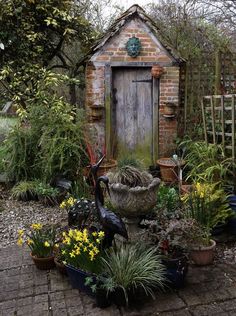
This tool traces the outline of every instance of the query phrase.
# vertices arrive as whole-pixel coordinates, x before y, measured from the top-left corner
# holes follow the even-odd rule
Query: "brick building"
[[[173,48],[168,45],[154,23],[138,5],[134,5],[125,12],[110,28],[100,41],[94,47],[86,65],[86,107],[90,120],[90,126],[93,130],[96,143],[101,152],[105,148],[108,157],[114,156],[115,158],[130,154],[145,161],[147,165],[153,164],[157,158],[167,156],[173,153],[175,139],[177,135],[177,116],[163,116],[164,107],[167,102],[171,102],[178,106],[180,98],[180,71],[184,61]],[[132,37],[141,45],[141,49],[134,57],[130,51],[129,42]],[[153,77],[151,71],[157,64],[163,72],[159,78]]]

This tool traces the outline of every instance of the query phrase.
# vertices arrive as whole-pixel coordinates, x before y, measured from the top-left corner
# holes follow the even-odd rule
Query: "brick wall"
[[[120,62],[125,66],[131,62],[149,63],[150,68],[152,63],[159,63],[164,66],[165,72],[160,79],[159,118],[159,158],[173,154],[174,144],[174,140],[177,134],[177,124],[176,119],[167,119],[162,116],[164,103],[168,101],[179,103],[179,67],[172,66],[173,59],[168,53],[160,44],[147,26],[140,19],[134,19],[121,28],[119,33],[113,37],[99,50],[92,56],[86,67],[86,105],[88,113],[91,115],[92,112],[91,107],[98,106],[104,106],[105,92],[105,65],[112,66]],[[142,47],[140,55],[135,58],[128,56],[125,46],[128,39],[134,35],[140,39]],[[105,140],[105,117],[101,121],[91,123],[99,135],[98,146],[103,149]]]

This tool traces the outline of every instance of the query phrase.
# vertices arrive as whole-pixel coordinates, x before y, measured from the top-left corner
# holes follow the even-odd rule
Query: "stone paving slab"
[[[118,309],[115,305],[105,309],[97,308],[93,299],[75,289],[72,289],[67,277],[62,275],[55,269],[48,271],[41,271],[36,269],[29,255],[29,251],[25,248],[21,249],[16,246],[0,249],[0,316],[32,316],[132,316],[152,316],[156,315],[167,316],[200,316],[209,315],[220,316],[224,315],[229,316],[236,316],[236,267],[233,265],[219,264],[206,267],[190,267],[185,288],[178,291],[167,292],[158,295],[155,300],[150,300],[129,309]]]

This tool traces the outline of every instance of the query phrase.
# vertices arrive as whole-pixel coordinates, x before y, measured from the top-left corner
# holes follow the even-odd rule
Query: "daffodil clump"
[[[182,198],[182,200],[186,206],[188,211],[188,215],[198,221],[201,225],[209,228],[209,229],[213,228],[216,224],[220,223],[224,223],[227,218],[231,215],[231,213],[227,199],[227,196],[222,188],[219,187],[219,183],[200,183],[198,182],[193,185],[193,190]]]
[[[87,229],[81,230],[75,229],[71,229],[67,232],[63,232],[63,235],[61,251],[62,255],[64,258],[65,263],[88,272],[98,273],[100,268],[100,260],[102,255],[101,246],[102,241],[105,235],[103,231],[94,232],[90,233]]]
[[[24,244],[25,244],[30,248],[32,255],[33,255],[39,258],[43,258],[52,256],[55,245],[55,240],[56,236],[55,229],[52,227],[43,227],[43,225],[39,223],[33,223],[30,227],[29,231],[27,233],[26,231],[22,229],[18,231],[18,239],[17,243],[20,247]]]
[[[60,204],[60,208],[64,209],[67,208],[71,208],[75,204],[77,200],[71,196],[68,198],[61,202],[63,203]]]

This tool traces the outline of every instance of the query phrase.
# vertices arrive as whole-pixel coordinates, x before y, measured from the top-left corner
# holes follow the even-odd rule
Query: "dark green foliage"
[[[119,159],[118,162],[117,166],[119,169],[126,166],[131,166],[141,170],[143,166],[142,165],[140,161],[136,159],[131,156],[132,157],[124,157],[123,159]]]
[[[84,124],[84,113],[80,112],[76,117],[68,104],[59,99],[54,101],[49,107],[37,104],[29,109],[28,121],[30,125],[27,127],[18,125],[9,135],[5,143],[6,157],[6,170],[10,178],[15,181],[40,179],[44,182],[49,182],[53,176],[60,174],[64,174],[71,179],[78,173],[87,162],[87,158],[85,149],[83,132]]]

